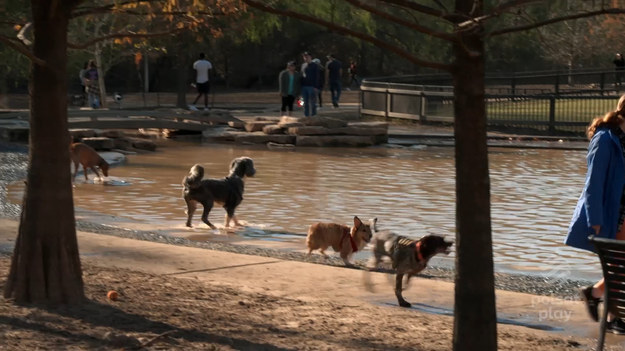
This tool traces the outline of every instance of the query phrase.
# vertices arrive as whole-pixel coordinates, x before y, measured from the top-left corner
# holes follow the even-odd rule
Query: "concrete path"
[[[368,292],[363,285],[364,271],[323,265],[232,253],[128,239],[94,233],[78,232],[81,260],[100,266],[112,266],[155,274],[210,281],[218,281],[223,284],[250,291],[260,291],[278,296],[285,296],[287,290],[291,296],[294,290],[298,297],[308,299],[326,298],[351,300],[355,304],[375,304],[398,309],[392,289],[392,277],[382,273],[370,273],[375,292]],[[549,331],[560,334],[597,338],[599,325],[590,321],[583,305],[577,298],[576,292],[571,292],[571,299],[562,299],[505,291],[497,291],[498,322]],[[404,294],[407,300],[413,302],[413,309],[436,314],[453,315],[454,287],[452,283],[416,277]],[[12,252],[17,233],[17,221],[0,218],[0,252]],[[625,337],[609,335],[608,344],[625,346]]]

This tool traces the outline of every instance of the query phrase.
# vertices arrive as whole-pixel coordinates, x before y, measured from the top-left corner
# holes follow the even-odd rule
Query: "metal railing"
[[[614,108],[618,95],[597,91],[582,90],[565,94],[557,94],[537,89],[527,89],[524,94],[511,94],[504,89],[500,90],[507,93],[489,93],[485,95],[488,127],[498,127],[531,129],[554,135],[568,133],[583,133],[589,122],[594,118]],[[383,82],[365,80],[361,86],[361,114],[389,118],[409,119],[421,122],[439,122],[454,123],[453,89],[449,86],[433,86]]]

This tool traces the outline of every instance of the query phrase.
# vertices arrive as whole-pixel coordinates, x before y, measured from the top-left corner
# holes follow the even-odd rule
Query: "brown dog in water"
[[[322,255],[327,256],[324,251],[331,246],[335,252],[340,252],[340,256],[343,260],[346,266],[351,266],[349,259],[353,253],[362,250],[371,239],[372,235],[371,224],[365,224],[355,215],[353,227],[334,223],[317,223],[310,226],[308,232],[306,242],[308,249],[308,256],[315,250],[319,249]]]
[[[74,165],[74,173],[72,179],[74,181],[80,163],[83,167],[85,179],[88,180],[88,168],[92,169],[99,179],[100,175],[96,168],[96,166],[101,169],[105,177],[108,177],[109,164],[91,147],[83,143],[72,143],[70,146],[70,155]]]

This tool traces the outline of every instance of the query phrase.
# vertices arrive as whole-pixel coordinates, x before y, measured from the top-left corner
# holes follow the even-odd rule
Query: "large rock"
[[[320,136],[297,136],[295,144],[298,146],[314,146],[318,147],[337,146],[344,146],[355,147],[370,146],[375,144],[374,137],[370,136],[337,135],[324,135]]]
[[[69,129],[70,136],[71,136],[73,140],[80,140],[83,138],[95,137],[97,132],[93,129]]]
[[[245,129],[245,125],[246,123],[240,120],[235,120],[237,121],[229,121],[228,124],[229,127],[242,130]]]
[[[245,125],[245,130],[248,132],[253,132],[262,131],[265,126],[275,124],[275,122],[269,121],[253,121],[251,122],[247,122]]]
[[[377,121],[368,121],[366,122],[349,122],[348,126],[352,127],[371,128],[384,128],[388,130],[388,128],[389,124],[387,122]]]
[[[132,147],[137,149],[151,151],[155,151],[156,149],[156,143],[153,142],[149,140],[136,138],[135,138],[130,139],[130,140],[132,144]]]
[[[109,138],[103,137],[86,137],[79,140],[81,141],[81,142],[91,147],[96,150],[109,150],[115,148],[115,144],[114,140]]]
[[[119,130],[102,130],[95,132],[98,134],[96,135],[102,137],[115,138],[120,138],[125,136],[124,132],[123,132]]]
[[[245,134],[239,134],[234,137],[235,142],[239,143],[254,144],[265,144],[270,142],[274,143],[283,144],[295,144],[296,137],[291,135],[270,135],[259,133],[247,133]]]
[[[315,117],[309,117],[301,119],[300,122],[308,126],[322,126],[328,128],[336,128],[345,127],[349,124],[347,122],[339,119],[327,117],[313,116]]]
[[[287,133],[291,135],[325,135],[336,134],[335,130],[331,129],[321,126],[302,126],[298,127],[294,127],[288,128]]]
[[[114,143],[114,148],[116,149],[120,149],[124,150],[128,149],[132,147],[132,142],[129,138],[123,137],[125,138],[119,138],[113,139]]]
[[[292,127],[288,129],[288,134],[297,135],[387,135],[387,128],[381,127],[354,127],[350,125],[346,127],[334,128],[333,129],[319,126],[310,126]]]
[[[263,127],[262,131],[266,134],[284,134],[284,129],[279,126],[275,124],[271,124],[273,125],[268,125]]]

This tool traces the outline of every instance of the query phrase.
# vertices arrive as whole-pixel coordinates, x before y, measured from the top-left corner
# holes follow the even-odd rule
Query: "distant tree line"
[[[354,38],[347,37],[318,26],[300,21],[267,14],[247,14],[235,19],[212,19],[211,29],[178,33],[174,35],[151,38],[112,40],[98,47],[78,48],[69,51],[67,72],[70,92],[80,91],[78,72],[84,63],[99,52],[107,91],[133,92],[144,91],[175,91],[183,89],[181,79],[191,84],[193,76],[192,63],[200,52],[205,52],[214,67],[214,84],[233,89],[267,89],[277,86],[277,75],[289,60],[301,61],[301,52],[308,51],[325,63],[327,54],[333,54],[343,63],[345,75],[350,60],[356,60],[361,76],[384,76],[427,73],[439,73],[434,70],[417,66],[386,50]],[[513,72],[533,70],[562,70],[582,68],[613,68],[612,60],[616,52],[625,52],[625,23],[614,16],[603,16],[569,21],[528,31],[510,34],[503,40],[499,37],[487,40],[486,72]],[[451,47],[426,35],[408,30],[396,23],[383,21],[364,11],[356,11],[341,0],[314,0],[305,5],[319,17],[351,26],[393,43],[399,43],[411,52],[419,52],[422,58],[429,61],[445,62],[452,56]],[[29,60],[7,47],[0,46],[0,88],[0,92],[27,92]],[[578,10],[590,2],[578,0],[552,1],[548,9],[530,10],[515,17],[502,17],[491,22],[488,26],[501,27],[525,17],[537,18],[546,17],[551,13],[566,13],[571,8]],[[90,23],[87,17],[70,27],[69,38],[96,36],[113,25]],[[431,27],[447,31],[446,24],[426,23]],[[412,18],[416,22],[433,21],[428,18]]]

